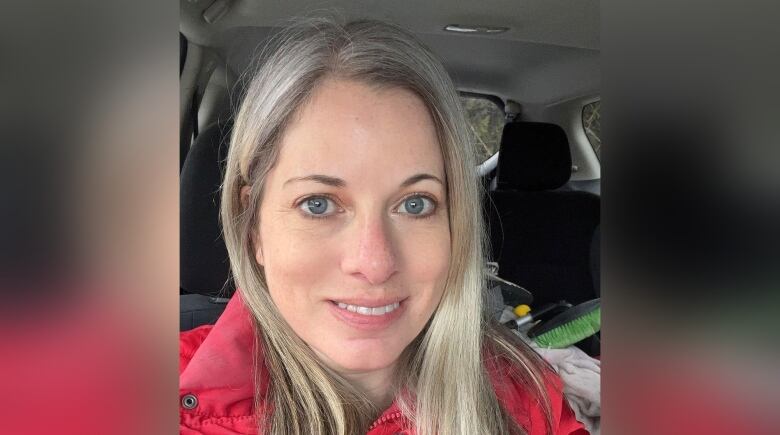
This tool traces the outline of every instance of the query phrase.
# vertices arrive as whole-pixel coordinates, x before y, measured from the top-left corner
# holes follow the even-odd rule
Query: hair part
[[[308,435],[349,434],[364,432],[381,411],[337,373],[325,366],[282,318],[270,296],[261,266],[256,263],[252,234],[259,226],[259,210],[265,178],[278,159],[280,139],[289,123],[322,81],[330,78],[358,81],[369,85],[413,91],[424,102],[433,119],[445,166],[452,253],[442,298],[427,326],[402,354],[396,373],[398,395],[396,402],[421,435],[445,434],[505,434],[522,432],[499,403],[486,370],[486,358],[502,358],[518,368],[514,375],[538,400],[551,428],[551,413],[545,386],[548,367],[525,343],[493,326],[485,315],[482,298],[486,287],[483,256],[487,245],[481,207],[482,189],[476,170],[476,159],[457,92],[441,62],[409,33],[393,25],[375,21],[355,21],[343,25],[328,17],[301,20],[276,36],[259,58],[266,58],[252,78],[235,119],[222,192],[221,219],[232,272],[246,306],[253,313],[262,360],[258,359],[256,373],[261,377],[264,367],[271,379],[268,392],[256,391],[257,409],[266,409],[260,402],[270,401],[272,413],[259,415],[260,433]],[[250,185],[249,197],[242,201],[241,189]]]

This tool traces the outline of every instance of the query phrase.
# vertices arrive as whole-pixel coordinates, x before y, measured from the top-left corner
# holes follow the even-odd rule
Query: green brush
[[[565,348],[595,334],[600,331],[600,298],[577,305],[559,314],[549,320],[536,325],[528,331],[528,336],[534,340],[540,347],[551,348]]]

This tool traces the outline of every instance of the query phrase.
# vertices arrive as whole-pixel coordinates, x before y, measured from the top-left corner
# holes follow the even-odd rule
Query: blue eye
[[[306,214],[316,217],[323,217],[333,213],[334,205],[332,200],[323,196],[314,196],[303,200],[299,207]]]
[[[435,208],[435,204],[431,199],[421,195],[414,195],[405,199],[399,208],[399,212],[409,214],[418,217],[430,215]]]

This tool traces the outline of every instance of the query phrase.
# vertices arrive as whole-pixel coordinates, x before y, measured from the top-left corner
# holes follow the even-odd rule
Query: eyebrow
[[[439,178],[433,175],[425,173],[419,173],[408,178],[408,179],[401,183],[400,187],[407,187],[421,181],[426,180],[432,180],[437,182],[443,186],[444,184]]]
[[[287,186],[290,182],[312,181],[335,187],[342,187],[346,186],[346,182],[342,179],[330,176],[318,174],[311,175],[300,177],[294,177],[287,180],[283,186]],[[424,180],[432,180],[438,182],[443,186],[445,184],[437,177],[427,173],[419,173],[408,178],[400,184],[400,187],[407,187]]]
[[[336,187],[343,187],[347,184],[345,181],[339,178],[323,175],[316,174],[300,177],[294,177],[287,180],[284,184],[285,186],[292,182],[311,181],[317,182],[323,184]]]

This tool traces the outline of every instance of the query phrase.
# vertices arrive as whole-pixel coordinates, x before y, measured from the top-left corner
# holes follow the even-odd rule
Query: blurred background
[[[601,1],[601,106],[592,113],[603,171],[602,279],[603,313],[603,434],[777,434],[780,393],[780,227],[779,66],[778,4],[770,1],[716,2]],[[6,4],[0,22],[0,277],[0,433],[60,433],[175,433],[178,420],[177,360],[179,273],[179,5],[148,1],[108,2],[29,1]]]
[[[602,2],[604,141],[609,144],[602,155],[606,165],[603,194],[604,369],[603,388],[605,430],[616,433],[776,433],[779,421],[773,407],[780,397],[780,340],[780,225],[780,135],[777,127],[779,86],[776,79],[780,60],[776,20],[779,8],[771,2],[609,2]]]
[[[19,434],[175,433],[177,408],[178,160],[178,5],[155,2],[76,2],[39,1],[5,3],[0,19],[0,144],[0,354],[0,432]]]

